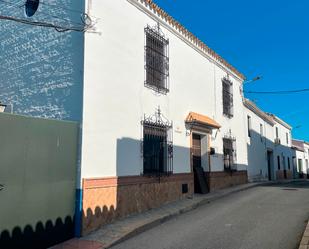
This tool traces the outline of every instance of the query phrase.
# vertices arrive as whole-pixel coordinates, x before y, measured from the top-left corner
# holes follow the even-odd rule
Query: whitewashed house
[[[305,173],[305,178],[308,178],[309,180],[309,143],[305,141],[304,142],[304,154],[305,164],[304,164],[305,166],[305,170],[304,175]]]
[[[80,125],[82,120],[84,53],[84,31],[86,27],[85,2],[81,0],[48,1],[30,0],[19,1],[11,0],[0,1],[0,90],[0,111],[11,112],[27,116],[64,120],[77,121]],[[80,210],[78,201],[75,209],[75,191],[68,188],[65,184],[66,177],[71,177],[72,182],[78,181],[76,188],[79,197],[80,177],[74,174],[68,176],[69,168],[69,162],[63,170],[63,175],[57,179],[57,186],[47,186],[50,181],[55,176],[52,169],[47,181],[42,176],[42,172],[56,160],[52,158],[46,165],[39,166],[37,172],[32,171],[28,168],[19,180],[8,179],[9,184],[15,182],[16,186],[10,185],[6,188],[20,190],[25,200],[45,200],[38,206],[35,202],[30,206],[25,205],[22,199],[17,207],[12,200],[12,212],[3,214],[7,209],[1,205],[0,210],[4,216],[13,217],[12,223],[5,224],[1,219],[0,240],[0,248],[26,248],[44,248],[74,235],[74,218],[79,216]],[[39,192],[44,190],[44,186],[56,195],[58,185],[67,188],[58,195],[59,206],[53,202],[53,198],[49,196],[40,196]],[[23,156],[18,153],[23,143],[16,145],[17,149],[13,151],[12,156],[23,160]],[[25,144],[32,144],[39,141],[32,136]],[[27,184],[33,185],[33,191],[29,193],[25,192]],[[36,178],[35,184],[41,181],[41,189],[31,182],[31,177]],[[40,154],[38,149],[38,164],[44,159],[44,153]],[[52,138],[49,142],[51,147],[63,144],[60,139],[54,146]],[[38,135],[46,131],[38,126],[31,129],[37,129]],[[1,136],[2,146],[1,150],[6,147],[5,139]],[[80,226],[79,217],[75,221],[76,227]],[[56,157],[51,150],[48,157]],[[42,151],[46,147],[45,143],[42,143]],[[50,132],[46,137],[53,137]],[[19,121],[20,126],[26,124]],[[17,131],[18,127],[11,127]],[[18,242],[22,246],[15,246]],[[14,243],[9,246],[5,243]],[[28,214],[23,216],[23,212]],[[33,246],[28,245],[33,242]],[[25,161],[25,170],[27,165]]]
[[[294,162],[295,168],[295,177],[298,178],[307,178],[308,173],[309,169],[308,158],[309,147],[308,143],[302,140],[293,139],[292,142],[292,146],[295,152]]]
[[[195,192],[206,192],[247,182],[247,142],[242,91],[243,75],[226,61],[150,0],[95,0],[83,1],[63,0],[61,6],[36,0],[27,0],[23,9],[12,1],[2,4],[1,13],[15,18],[1,22],[1,49],[0,84],[1,90],[0,99],[3,104],[13,107],[15,113],[34,116],[79,121],[81,130],[80,134],[77,195],[76,202],[76,233],[82,226],[82,232],[87,233],[114,219],[145,210],[191,195]]]
[[[246,119],[247,129],[248,159],[248,177],[249,181],[277,180],[288,179],[292,179],[294,170],[293,163],[295,151],[292,149],[291,128],[288,124],[273,114],[268,114],[259,109],[254,103],[245,98],[244,102]]]
[[[85,33],[85,43],[82,164],[81,169],[84,214],[83,223],[84,232],[88,232],[111,219],[155,207],[167,202],[188,196],[195,192],[205,192],[247,182],[247,152],[242,95],[242,83],[245,77],[164,11],[151,1],[137,0],[92,0],[87,3],[87,13],[100,19],[96,26],[98,33]]]
[[[274,142],[274,127],[275,123],[273,119],[268,115],[256,106],[253,102],[248,99],[244,99],[245,112],[245,116],[247,127],[246,133],[247,137],[248,159],[248,181],[258,181],[273,180],[275,179],[274,172],[274,155],[273,157],[275,147]]]
[[[288,179],[293,178],[293,160],[294,152],[292,148],[292,140],[291,133],[292,127],[285,122],[281,119],[273,114],[267,114],[272,118],[274,122],[274,128],[273,132],[274,136],[274,150],[273,154],[274,160],[274,176],[273,176],[275,180]]]

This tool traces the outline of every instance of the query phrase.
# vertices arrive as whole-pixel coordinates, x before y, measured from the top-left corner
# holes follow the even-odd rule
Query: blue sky
[[[290,1],[284,0],[261,0],[257,1],[237,0],[232,1],[228,0],[215,1],[211,0],[154,0],[165,10],[229,62],[250,79],[260,74],[264,79],[244,86],[246,91],[271,91],[309,88],[309,32],[309,0]],[[309,92],[285,95],[272,95],[246,94],[247,97],[254,101],[265,111],[274,113],[293,126],[302,126],[293,130],[293,137],[309,141],[309,114]]]

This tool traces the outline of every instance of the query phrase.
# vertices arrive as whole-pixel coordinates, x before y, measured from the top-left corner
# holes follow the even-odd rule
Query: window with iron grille
[[[223,138],[223,149],[224,169],[229,171],[233,170],[237,170],[236,159],[237,159],[236,150],[236,140],[231,138]]]
[[[146,121],[148,120],[144,120],[143,123],[143,171],[144,175],[156,175],[154,176],[168,175],[172,174],[173,168],[173,145],[171,137],[172,127],[161,123]]]
[[[160,32],[160,28],[152,28],[148,26],[145,29],[145,86],[146,86],[158,92],[166,94],[169,90],[169,40],[165,38],[163,34]]]
[[[223,114],[230,118],[233,117],[233,94],[232,87],[233,87],[232,83],[229,79],[225,78],[222,80],[223,98]]]

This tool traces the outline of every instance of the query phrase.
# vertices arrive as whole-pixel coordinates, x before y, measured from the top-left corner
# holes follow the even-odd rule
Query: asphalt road
[[[233,194],[205,205],[175,218],[159,226],[154,228],[113,247],[113,249],[138,249],[142,248],[151,249],[261,249],[297,249],[309,216],[309,182],[298,182],[287,184],[278,184],[270,186],[261,186]]]

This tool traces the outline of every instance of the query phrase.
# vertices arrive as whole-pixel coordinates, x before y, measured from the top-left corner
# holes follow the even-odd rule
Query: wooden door
[[[192,137],[192,155],[193,169],[197,167],[201,167],[201,136],[197,134],[193,134]]]

